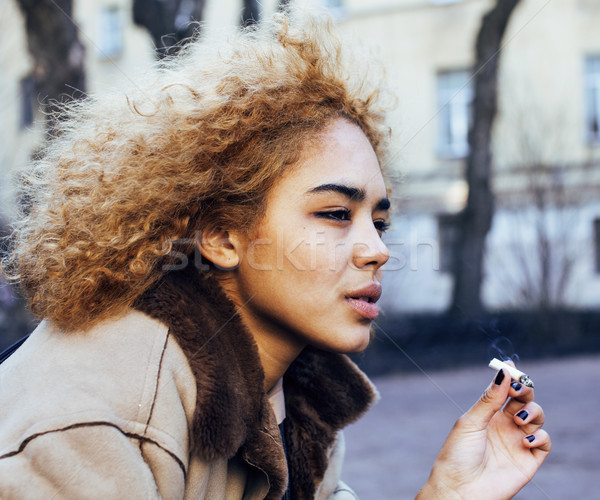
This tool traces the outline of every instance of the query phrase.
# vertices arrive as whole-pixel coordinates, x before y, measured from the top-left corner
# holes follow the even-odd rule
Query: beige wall
[[[438,105],[436,95],[436,75],[439,71],[472,67],[474,42],[482,14],[492,6],[493,0],[460,0],[442,6],[431,0],[346,0],[338,23],[345,34],[363,40],[384,63],[390,86],[398,97],[398,107],[390,117],[395,134],[396,168],[409,175],[410,187],[403,195],[408,196],[422,209],[439,204],[443,211],[458,210],[467,191],[461,179],[462,161],[442,159],[437,154]],[[559,158],[564,161],[579,162],[600,157],[600,148],[586,146],[583,133],[583,58],[585,54],[600,53],[600,3],[593,0],[523,0],[513,16],[507,32],[501,67],[500,109],[495,138],[496,161],[499,168],[514,165],[523,155],[523,135],[536,153],[547,160]],[[97,92],[124,79],[131,79],[153,59],[150,39],[143,29],[131,25],[131,0],[87,0],[77,3],[74,13],[86,51],[88,92]],[[2,115],[5,131],[2,147],[4,165],[22,166],[37,134],[17,130],[20,104],[18,82],[28,71],[29,57],[26,51],[21,18],[13,0],[3,0],[2,55],[3,100],[11,105]],[[99,56],[97,45],[99,11],[105,5],[118,5],[125,24],[123,54],[114,60]],[[205,12],[207,25],[214,26],[237,23],[242,0],[208,0]],[[513,189],[521,180],[512,176],[495,182],[499,190]],[[262,2],[266,14],[276,9],[276,0]],[[326,3],[322,0],[298,0],[309,8]]]
[[[417,210],[428,210],[457,211],[462,205],[466,192],[464,183],[461,178],[462,160],[444,160],[437,157],[438,109],[436,89],[436,76],[438,71],[470,68],[473,63],[473,46],[481,14],[491,6],[491,0],[468,0],[461,3],[441,6],[433,5],[427,0],[382,1],[388,4],[387,9],[380,5],[370,10],[357,6],[354,12],[348,7],[348,16],[340,22],[343,29],[364,40],[383,61],[388,72],[390,85],[398,97],[398,107],[390,117],[395,137],[396,161],[394,166],[406,175],[407,182],[400,188],[399,196],[410,203]],[[436,178],[432,179],[429,175],[436,173]]]
[[[74,19],[80,30],[79,36],[86,49],[86,77],[88,93],[100,92],[104,89],[119,86],[120,82],[135,81],[135,74],[144,71],[154,59],[151,39],[144,29],[133,25],[131,11],[132,0],[75,0]],[[14,0],[0,0],[0,97],[3,103],[3,109],[0,118],[3,132],[0,136],[0,214],[10,217],[15,208],[15,198],[13,177],[26,166],[32,152],[40,145],[43,132],[43,117],[38,114],[36,124],[26,129],[20,129],[21,103],[20,81],[31,71],[31,60],[27,48],[22,16]],[[118,7],[123,24],[123,50],[119,57],[107,58],[99,52],[99,20],[102,7]],[[205,21],[210,28],[238,24],[242,0],[206,0]],[[261,3],[266,13],[274,12],[277,0],[267,0]]]
[[[0,99],[2,103],[2,111],[0,115],[2,130],[0,137],[0,215],[10,213],[13,208],[13,193],[10,180],[11,175],[17,165],[23,165],[27,160],[31,150],[37,142],[39,131],[31,130],[19,130],[21,112],[20,81],[29,72],[30,62],[24,35],[24,26],[16,6],[12,0],[0,0],[0,77]]]
[[[74,16],[78,25],[80,39],[86,48],[86,79],[89,93],[99,92],[104,88],[119,85],[119,81],[131,79],[135,77],[136,72],[143,70],[154,59],[150,37],[145,30],[134,25],[131,18],[133,0],[86,0],[75,3]],[[113,58],[106,58],[102,53],[99,45],[100,29],[99,21],[102,8],[116,6],[123,22],[123,51],[120,56]]]
[[[554,0],[540,10],[542,2],[529,1],[519,8],[518,15],[510,25],[507,34],[507,45],[502,66],[501,91],[501,108],[503,112],[498,127],[496,154],[500,165],[509,164],[518,160],[524,148],[513,145],[515,136],[526,135],[534,143],[534,147],[544,161],[583,162],[592,158],[599,159],[600,148],[587,146],[584,133],[584,59],[587,54],[600,54],[600,2],[590,2],[578,0]]]
[[[466,187],[462,177],[463,161],[443,159],[437,153],[438,103],[436,93],[436,76],[439,71],[472,67],[474,60],[473,46],[482,15],[493,5],[493,0],[460,0],[440,6],[431,0],[346,0],[344,8],[333,12],[345,36],[360,39],[385,64],[389,85],[398,97],[398,107],[390,116],[395,135],[395,167],[406,175],[398,193],[404,212],[415,212],[397,225],[389,236],[399,256],[387,286],[398,291],[387,296],[402,297],[401,309],[442,309],[447,305],[451,288],[451,277],[435,268],[440,249],[435,214],[460,210],[465,199]],[[583,56],[600,53],[600,0],[522,0],[512,18],[506,34],[501,62],[499,113],[495,134],[495,189],[500,195],[499,210],[509,194],[527,189],[527,174],[511,168],[527,159],[575,164],[566,181],[577,195],[584,184],[588,202],[598,197],[600,182],[600,147],[586,144],[584,132]],[[152,60],[150,39],[144,31],[131,25],[130,0],[87,0],[77,3],[75,14],[87,52],[88,91],[95,92],[131,77]],[[0,138],[1,202],[6,213],[13,205],[10,191],[6,188],[9,171],[14,172],[24,165],[40,134],[35,130],[18,131],[20,104],[18,81],[30,71],[21,18],[12,0],[0,0],[3,9],[0,18],[0,91],[5,105],[1,117],[4,132]],[[95,47],[98,12],[103,5],[119,5],[126,23],[123,55],[113,61],[100,58]],[[592,256],[578,257],[577,284],[568,297],[573,304],[596,305],[600,281],[591,268]],[[490,277],[494,271],[493,261],[499,255],[505,257],[512,242],[511,228],[518,222],[507,213],[500,213],[489,239]],[[241,0],[208,0],[205,14],[210,27],[238,23]],[[574,243],[591,250],[591,219],[600,216],[600,206],[592,205],[580,213],[580,226]],[[485,300],[494,308],[506,303],[506,291],[494,277],[484,284]],[[274,12],[277,0],[263,1],[265,13]],[[326,2],[322,0],[304,0],[307,9]],[[585,300],[574,292],[585,290]],[[389,307],[399,308],[397,301]]]
[[[494,184],[501,193],[521,188],[526,180],[521,176],[502,173],[526,160],[542,160],[546,162],[580,163],[600,160],[600,147],[586,144],[584,130],[583,62],[587,54],[600,54],[600,2],[589,0],[523,0],[512,16],[505,36],[501,63],[499,111],[495,132],[494,148],[497,177]],[[363,40],[382,58],[389,74],[389,81],[399,97],[398,109],[391,115],[398,153],[396,167],[407,175],[402,194],[416,210],[457,211],[467,194],[462,178],[463,161],[443,159],[437,153],[438,104],[436,97],[436,75],[439,71],[472,67],[474,63],[474,44],[482,15],[494,4],[491,0],[464,0],[440,6],[429,0],[380,0],[370,3],[348,0],[345,17],[339,22],[343,30]],[[594,181],[600,183],[600,177],[593,171]]]
[[[397,8],[383,11],[375,10],[370,15],[363,11],[354,15],[350,13],[341,23],[344,30],[351,32],[372,46],[374,51],[380,55],[389,73],[389,81],[398,95],[399,105],[392,118],[403,161],[402,169],[432,170],[438,166],[435,150],[437,102],[435,76],[438,70],[467,68],[472,65],[472,46],[480,16],[490,3],[488,0],[473,0],[463,4],[440,7],[432,7],[427,1],[413,2],[396,2]]]

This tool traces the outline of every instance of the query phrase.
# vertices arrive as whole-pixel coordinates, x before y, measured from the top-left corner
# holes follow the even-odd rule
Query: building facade
[[[492,182],[497,208],[488,240],[482,291],[485,304],[492,309],[550,306],[596,308],[600,305],[600,84],[600,3],[596,0],[522,0],[512,16],[504,38],[500,62],[499,109],[494,129]],[[392,253],[385,277],[388,292],[385,307],[388,311],[443,311],[451,300],[452,278],[449,268],[453,236],[452,217],[464,207],[468,191],[464,171],[471,106],[475,42],[482,17],[494,4],[494,0],[297,0],[311,8],[318,6],[329,10],[345,36],[362,40],[366,48],[385,66],[387,82],[398,103],[390,115],[394,141],[391,168],[402,175],[402,182],[393,188],[396,208],[392,229],[386,237]],[[21,16],[13,0],[1,0],[3,8],[0,24],[0,87],[6,106],[1,118],[5,133],[0,137],[1,210],[10,217],[15,195],[7,180],[24,166],[40,142],[43,127],[34,109],[29,109],[23,97],[31,68]],[[85,44],[88,91],[92,93],[136,77],[136,73],[154,58],[150,37],[131,20],[131,0],[88,0],[75,2],[74,20],[80,28],[80,39]],[[205,10],[207,28],[239,23],[241,0],[207,0]],[[276,11],[278,1],[261,2],[264,16]]]
[[[482,288],[483,301],[490,309],[556,307],[597,308],[600,304],[600,149],[599,133],[600,104],[600,2],[589,0],[522,0],[512,15],[503,40],[499,77],[499,108],[493,134],[493,188],[497,210],[486,244],[485,279]],[[373,43],[373,50],[386,64],[389,82],[398,95],[398,106],[392,116],[396,153],[393,168],[403,174],[403,181],[396,189],[398,207],[392,230],[387,237],[392,253],[386,277],[387,296],[385,305],[389,311],[444,311],[450,304],[453,278],[449,270],[453,238],[452,217],[464,206],[468,192],[464,172],[473,88],[474,47],[482,16],[495,5],[493,0],[415,0],[367,2],[348,1],[338,21],[344,30]]]

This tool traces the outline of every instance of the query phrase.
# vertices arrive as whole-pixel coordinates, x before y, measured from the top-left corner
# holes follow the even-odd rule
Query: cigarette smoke
[[[488,356],[490,359],[495,358],[505,361],[512,360],[516,365],[519,360],[519,356],[514,352],[514,348],[512,343],[506,336],[500,336],[493,340],[488,350]]]

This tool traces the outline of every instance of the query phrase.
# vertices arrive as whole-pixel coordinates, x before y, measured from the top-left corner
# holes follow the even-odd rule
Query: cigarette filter
[[[524,385],[533,388],[534,386],[533,382],[528,375],[514,367],[504,362],[497,359],[498,358],[494,358],[489,362],[489,367],[493,369],[498,371],[502,368],[508,372],[512,379],[518,381]]]

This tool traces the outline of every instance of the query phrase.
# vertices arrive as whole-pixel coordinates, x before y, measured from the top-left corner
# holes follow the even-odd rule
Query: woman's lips
[[[376,282],[372,282],[367,285],[348,294],[345,297],[346,302],[359,314],[365,318],[372,320],[377,318],[379,311],[378,307],[376,303],[379,299],[381,295],[381,285]]]
[[[365,318],[372,320],[376,319],[378,315],[379,311],[378,307],[375,303],[364,300],[358,298],[346,297],[345,299],[350,306],[359,314]]]

